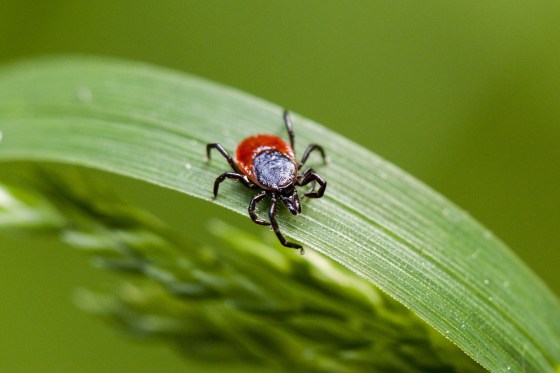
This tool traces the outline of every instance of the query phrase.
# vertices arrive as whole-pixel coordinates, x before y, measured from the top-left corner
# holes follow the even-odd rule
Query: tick
[[[248,209],[249,215],[254,222],[260,225],[271,226],[281,244],[287,247],[297,249],[303,254],[303,249],[301,245],[287,241],[280,231],[276,218],[278,201],[282,201],[292,215],[298,215],[301,211],[301,206],[296,186],[303,186],[311,184],[311,188],[304,196],[310,198],[322,198],[328,183],[309,167],[304,172],[300,172],[312,151],[318,151],[326,164],[325,150],[318,144],[310,144],[304,152],[300,162],[295,159],[295,138],[291,121],[288,111],[284,111],[283,116],[289,139],[289,145],[278,136],[267,134],[259,134],[244,139],[237,147],[234,160],[226,150],[218,143],[207,144],[207,157],[209,162],[212,148],[218,150],[225,158],[234,172],[224,172],[215,179],[212,196],[217,197],[220,183],[227,179],[235,179],[250,189],[261,190],[250,201]],[[266,198],[270,198],[269,221],[260,219],[255,212],[256,204]],[[320,187],[315,190],[316,183]]]

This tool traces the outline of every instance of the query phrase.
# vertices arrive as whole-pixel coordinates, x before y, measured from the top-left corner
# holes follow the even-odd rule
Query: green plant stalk
[[[310,248],[323,253],[363,277],[412,310],[489,370],[551,371],[560,359],[560,303],[544,284],[499,240],[462,210],[397,168],[357,145],[304,118],[293,115],[298,141],[296,149],[300,154],[303,146],[310,142],[321,142],[333,162],[319,171],[330,184],[325,198],[304,206],[304,214],[295,219],[283,213],[279,220],[285,233]],[[209,200],[209,188],[215,176],[227,167],[221,163],[205,164],[203,157],[205,143],[219,141],[230,151],[245,136],[260,132],[281,134],[281,108],[237,91],[182,74],[135,63],[94,59],[67,58],[31,61],[4,67],[0,72],[0,160],[30,160],[63,162],[97,168],[136,178]],[[246,215],[247,191],[227,184],[217,203]]]
[[[312,252],[303,258],[276,244],[269,248],[259,239],[219,221],[212,222],[211,231],[222,239],[219,247],[195,245],[170,230],[155,218],[126,204],[98,184],[94,185],[82,176],[63,176],[51,171],[28,174],[22,186],[9,186],[0,183],[0,188],[24,211],[37,210],[32,225],[22,223],[16,208],[0,213],[3,228],[31,233],[58,235],[68,244],[92,256],[94,265],[120,273],[123,281],[111,291],[80,290],[76,295],[76,302],[82,307],[113,323],[133,336],[171,341],[187,357],[211,361],[244,363],[250,366],[323,372],[396,371],[409,372],[434,371],[482,371],[481,367],[410,312],[379,291],[365,280]],[[54,226],[52,216],[58,217]]]

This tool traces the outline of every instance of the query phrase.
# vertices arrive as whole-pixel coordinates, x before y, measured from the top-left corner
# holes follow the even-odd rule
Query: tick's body
[[[301,173],[299,173],[311,152],[315,150],[319,151],[325,161],[325,155],[323,149],[319,145],[313,144],[309,145],[304,154],[300,163],[296,162],[294,150],[294,136],[290,119],[287,111],[284,111],[284,119],[290,139],[289,145],[279,137],[272,135],[262,134],[249,137],[242,141],[236,149],[235,161],[220,144],[207,144],[207,155],[210,160],[210,150],[216,148],[226,159],[235,172],[225,172],[216,179],[214,185],[214,199],[217,195],[219,184],[227,178],[235,179],[252,189],[262,189],[260,193],[253,197],[249,205],[249,215],[255,223],[262,225],[271,225],[281,243],[285,246],[302,250],[300,245],[287,241],[280,232],[276,219],[276,212],[277,198],[281,199],[294,216],[302,212],[296,187],[312,183],[312,189],[304,195],[310,198],[319,198],[323,196],[327,183],[310,168]],[[268,195],[272,201],[269,212],[270,222],[259,219],[255,212],[256,204]],[[319,189],[314,191],[315,183],[319,183]]]
[[[297,175],[297,163],[292,148],[277,136],[260,134],[247,138],[236,148],[236,157],[237,165],[242,173],[246,175],[250,180],[261,187],[266,190],[275,190],[283,188],[291,184]]]

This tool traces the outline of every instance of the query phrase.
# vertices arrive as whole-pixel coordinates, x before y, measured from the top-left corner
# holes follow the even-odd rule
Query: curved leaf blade
[[[279,219],[286,234],[339,262],[372,282],[416,313],[490,370],[551,371],[560,359],[560,305],[558,300],[532,272],[512,254],[506,246],[466,213],[404,172],[363,148],[308,120],[293,115],[298,150],[299,155],[307,143],[316,141],[325,147],[332,161],[327,167],[317,167],[318,172],[330,183],[324,199],[304,203],[303,214],[296,218],[282,213]],[[137,178],[209,200],[212,181],[218,173],[227,169],[226,163],[216,159],[210,165],[204,162],[204,144],[218,141],[231,151],[242,138],[260,131],[284,136],[281,118],[281,108],[232,89],[183,74],[136,63],[95,59],[66,58],[38,60],[7,66],[0,70],[0,160],[27,159],[64,162],[93,167]],[[215,202],[245,215],[249,196],[246,190],[229,185]]]

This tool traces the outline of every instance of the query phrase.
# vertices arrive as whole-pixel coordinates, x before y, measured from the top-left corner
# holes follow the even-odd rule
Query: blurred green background
[[[409,1],[192,1],[183,0],[141,1],[1,0],[0,5],[0,59],[2,63],[43,54],[86,54],[115,56],[141,60],[193,73],[250,92],[320,122],[393,162],[459,204],[500,237],[560,295],[560,51],[560,3],[552,1],[487,2]],[[73,288],[111,281],[108,276],[90,268],[87,258],[53,241],[2,235],[0,239],[0,290],[2,302],[0,309],[0,370],[5,371],[181,371],[186,366],[167,346],[132,342],[71,305]],[[216,216],[253,230],[248,220],[201,201],[122,178],[95,172],[126,193],[130,201],[144,206],[201,241],[208,235],[201,229],[209,217]],[[1,166],[0,172],[9,172],[9,167]]]

